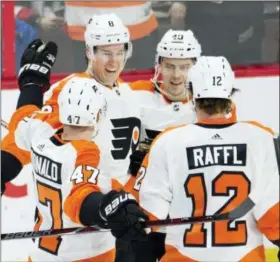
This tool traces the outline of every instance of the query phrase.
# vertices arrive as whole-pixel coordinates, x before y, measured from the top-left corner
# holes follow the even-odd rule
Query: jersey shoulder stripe
[[[274,136],[276,134],[272,129],[268,127],[263,125],[260,123],[256,121],[240,121],[240,123],[245,123],[253,125],[269,133]]]

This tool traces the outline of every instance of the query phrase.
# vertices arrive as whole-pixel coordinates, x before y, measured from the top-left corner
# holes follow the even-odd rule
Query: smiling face
[[[123,44],[116,44],[110,45],[100,46],[96,47],[95,58],[89,62],[93,64],[91,64],[91,68],[93,68],[94,74],[97,79],[98,80],[107,86],[113,86],[113,85],[119,76],[124,67],[126,54],[125,45]]]
[[[173,96],[178,96],[184,93],[185,91],[186,75],[188,70],[194,63],[193,59],[165,58],[164,57],[160,65],[162,77],[163,82],[164,90],[165,91]]]

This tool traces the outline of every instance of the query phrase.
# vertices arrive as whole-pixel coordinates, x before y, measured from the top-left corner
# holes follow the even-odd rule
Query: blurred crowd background
[[[107,1],[15,1],[14,15],[16,20],[16,63],[18,71],[21,54],[28,43],[38,36],[47,41],[55,41],[59,47],[59,55],[54,69],[54,73],[63,73],[84,71],[86,64],[84,54],[83,30],[86,23],[94,13],[107,12],[115,12],[129,27],[132,36],[133,48],[133,56],[128,62],[125,70],[135,70],[153,68],[156,46],[158,41],[168,29],[192,29],[202,46],[204,55],[225,55],[233,65],[270,64],[279,63],[279,1],[168,1],[135,1],[131,2]],[[144,24],[143,16],[146,20]]]

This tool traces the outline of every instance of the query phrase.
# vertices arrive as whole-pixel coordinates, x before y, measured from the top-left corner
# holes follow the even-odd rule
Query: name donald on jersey
[[[33,148],[32,149],[32,159],[33,171],[39,176],[53,182],[57,183],[61,185],[62,181],[61,180],[61,163],[56,162],[47,157],[46,157],[35,152]]]
[[[188,161],[189,169],[193,169],[210,166],[216,165],[229,166],[245,166],[246,164],[247,144],[228,144],[224,145],[218,144],[220,145],[208,145],[193,147],[186,148]]]

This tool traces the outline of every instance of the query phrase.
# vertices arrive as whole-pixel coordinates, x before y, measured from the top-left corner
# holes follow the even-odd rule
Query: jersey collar
[[[123,83],[124,82],[119,76],[117,79],[113,85],[113,86],[112,88],[108,87],[101,83],[87,71],[84,72],[84,73],[87,77],[95,79],[96,81],[105,87],[111,89],[115,88],[119,88],[119,83]]]
[[[197,124],[210,125],[224,125],[233,124],[237,122],[233,119],[231,118],[221,117],[219,118],[206,119],[202,119],[198,121],[197,120]]]
[[[187,99],[182,101],[178,101],[176,102],[172,101],[166,96],[162,93],[160,93],[161,95],[168,104],[177,103],[179,102],[185,104],[189,102],[189,100]],[[164,88],[164,86],[162,82],[159,87],[162,91]]]

